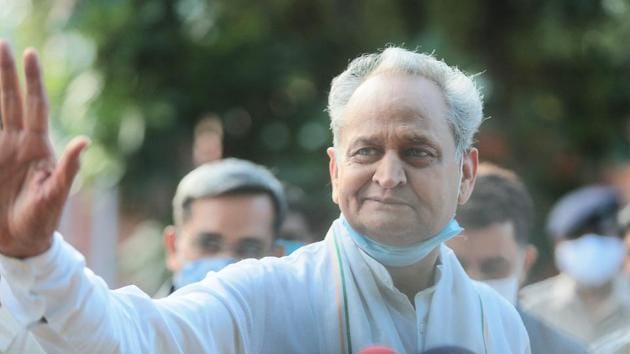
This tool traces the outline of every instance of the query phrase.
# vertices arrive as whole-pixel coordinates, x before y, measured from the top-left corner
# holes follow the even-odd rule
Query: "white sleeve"
[[[32,336],[26,329],[20,326],[5,306],[0,306],[0,353],[5,354],[22,354],[26,353],[33,354],[43,354],[45,353]]]
[[[154,300],[135,287],[127,287],[114,291],[109,290],[105,282],[86,268],[83,256],[64,241],[59,234],[55,234],[52,247],[42,255],[24,260],[14,259],[0,255],[0,300],[24,328],[30,328],[45,351],[52,353],[70,352],[111,353],[225,353],[247,352],[239,340],[241,328],[239,313],[223,301],[219,301],[213,294],[202,287],[194,293],[162,300]]]

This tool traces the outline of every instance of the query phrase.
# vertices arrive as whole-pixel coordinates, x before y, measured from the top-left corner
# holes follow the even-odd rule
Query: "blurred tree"
[[[630,49],[630,0],[433,1],[335,0],[306,1],[274,0],[156,0],[60,1],[0,0],[0,4],[12,4],[12,15],[0,5],[0,26],[9,27],[25,5],[29,11],[14,39],[42,47],[61,137],[80,132],[90,134],[96,142],[87,165],[93,174],[104,174],[122,185],[123,205],[168,220],[169,201],[177,181],[190,166],[192,128],[199,116],[210,110],[221,114],[225,127],[225,155],[247,158],[272,167],[279,177],[302,187],[313,198],[312,213],[319,217],[334,217],[336,210],[329,199],[325,149],[331,140],[325,108],[330,79],[346,66],[348,59],[393,43],[432,52],[471,73],[481,73],[477,78],[485,93],[487,119],[478,138],[482,157],[515,169],[534,190],[542,221],[550,203],[567,190],[596,179],[602,163],[630,158]],[[537,243],[546,246],[541,230]],[[320,232],[328,225],[322,221]]]

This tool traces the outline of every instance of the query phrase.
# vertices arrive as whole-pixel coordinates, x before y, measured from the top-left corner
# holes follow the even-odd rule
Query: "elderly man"
[[[173,219],[176,225],[167,227],[164,232],[164,240],[167,257],[167,267],[175,275],[155,296],[162,297],[185,285],[201,280],[210,271],[219,271],[227,265],[246,258],[260,258],[271,255],[282,256],[282,250],[275,246],[274,242],[287,208],[282,184],[265,168],[244,160],[230,158],[201,165],[183,178],[179,184],[173,200]]]
[[[538,257],[535,247],[529,243],[529,233],[533,222],[534,206],[528,191],[513,172],[491,164],[484,163],[480,165],[474,192],[467,203],[458,209],[457,219],[465,229],[462,236],[449,240],[447,244],[452,248],[470,277],[483,282],[493,288],[516,306],[519,287],[525,279],[530,268]],[[586,353],[585,349],[573,339],[548,326],[523,310],[518,309],[530,337],[532,352],[539,354],[575,354]]]
[[[335,146],[328,149],[332,196],[341,209],[341,217],[333,223],[324,241],[303,247],[288,257],[242,261],[181,289],[165,299],[153,300],[133,287],[112,291],[84,266],[83,258],[55,232],[61,208],[79,164],[78,156],[87,143],[82,138],[71,143],[57,165],[48,144],[46,107],[36,55],[32,50],[25,53],[26,105],[22,107],[14,65],[7,46],[1,43],[3,128],[0,140],[0,264],[4,278],[0,293],[24,325],[39,323],[45,329],[37,334],[53,352],[67,345],[77,352],[108,353],[354,353],[377,342],[403,353],[413,353],[453,343],[479,353],[530,353],[528,337],[515,309],[488,288],[472,282],[443,242],[461,231],[453,217],[458,203],[464,203],[473,189],[479,153],[470,144],[483,116],[480,96],[469,77],[430,56],[395,48],[356,59],[332,83],[329,104]]]

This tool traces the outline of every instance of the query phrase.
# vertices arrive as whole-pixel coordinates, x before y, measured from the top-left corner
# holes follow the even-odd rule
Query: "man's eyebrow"
[[[419,145],[429,145],[433,147],[438,148],[439,146],[436,141],[432,136],[414,133],[409,133],[401,135],[402,139],[408,143]],[[383,139],[378,135],[371,135],[369,136],[361,136],[354,139],[348,146],[349,149],[352,149],[358,146],[362,146],[379,145]]]
[[[196,233],[193,237],[193,242],[196,246],[201,247],[207,246],[209,243],[214,242],[223,242],[223,238],[221,234],[216,232],[201,231],[201,232]]]
[[[221,233],[210,231],[200,231],[195,234],[195,237],[198,238],[209,239],[213,239],[222,238],[222,237]]]
[[[381,139],[380,139],[376,136],[363,136],[355,139],[348,145],[348,149],[352,149],[358,146],[364,146],[377,145]]]
[[[411,132],[413,133],[405,133],[401,134],[403,139],[415,144],[427,144],[434,145],[436,141],[436,140],[433,136],[424,134],[419,134],[415,132]]]

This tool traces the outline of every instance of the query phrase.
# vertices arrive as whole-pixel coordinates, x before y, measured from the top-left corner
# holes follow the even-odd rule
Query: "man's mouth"
[[[384,205],[399,206],[408,206],[409,204],[403,200],[397,198],[385,197],[368,197],[364,200],[379,203]]]

